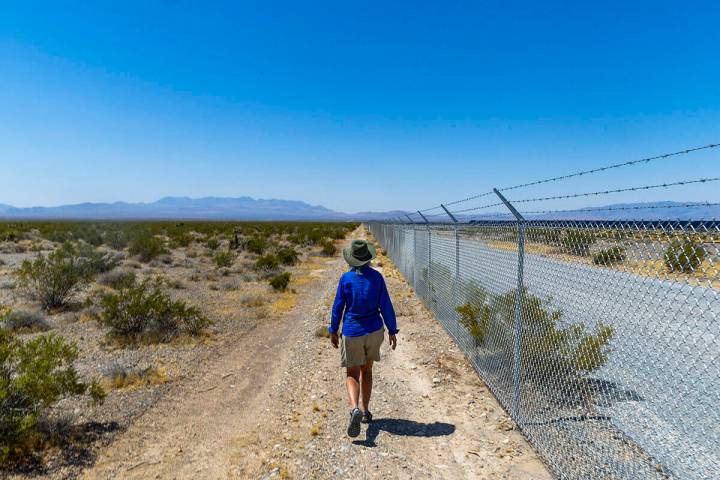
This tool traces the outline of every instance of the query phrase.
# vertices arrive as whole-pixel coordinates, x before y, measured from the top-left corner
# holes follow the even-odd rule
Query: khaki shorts
[[[351,367],[366,364],[369,360],[376,361],[380,361],[380,347],[384,340],[385,328],[381,328],[373,332],[363,336],[351,337],[343,336],[340,341],[341,353],[341,367]]]

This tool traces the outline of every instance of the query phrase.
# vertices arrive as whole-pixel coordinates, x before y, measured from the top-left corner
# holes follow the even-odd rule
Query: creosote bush
[[[15,310],[9,312],[4,315],[0,311],[0,328],[5,328],[17,333],[29,333],[48,331],[51,327],[44,315],[40,312],[27,311],[23,310]],[[3,308],[0,305],[0,310]]]
[[[140,261],[146,263],[159,256],[168,253],[164,246],[163,242],[155,236],[148,233],[141,233],[132,239],[129,245],[129,253],[132,255],[137,255]]]
[[[189,306],[181,300],[174,301],[162,289],[162,279],[147,279],[140,283],[103,296],[101,302],[103,310],[100,316],[100,322],[110,329],[110,335],[117,338],[128,341],[136,341],[140,340],[160,342],[168,341],[180,333],[186,333],[194,336],[199,334],[212,323],[196,306]]]
[[[270,254],[259,257],[255,263],[255,269],[259,271],[268,271],[275,270],[279,268],[279,263],[277,257],[271,254]]]
[[[614,334],[614,328],[598,321],[593,332],[589,332],[586,326],[582,324],[565,325],[561,320],[563,314],[558,310],[551,310],[546,302],[524,289],[522,313],[523,325],[521,342],[522,360],[522,370],[525,378],[541,381],[550,377],[558,378],[570,383],[587,375],[607,363],[610,341]],[[477,344],[486,348],[490,351],[502,351],[507,358],[512,358],[512,354],[517,290],[515,289],[504,294],[492,295],[484,291],[463,306],[457,308],[460,318],[460,322],[476,340]]]
[[[269,284],[273,287],[274,290],[278,291],[282,291],[286,290],[289,284],[291,275],[289,272],[284,272],[274,276],[269,280]]]
[[[276,256],[279,262],[284,265],[293,265],[298,262],[299,254],[295,249],[291,247],[282,247],[277,249]]]
[[[568,254],[579,256],[589,256],[591,246],[595,243],[596,239],[595,235],[590,231],[579,229],[572,229],[570,230],[566,230],[561,240],[562,247]]]
[[[245,248],[250,252],[255,254],[262,255],[269,246],[269,244],[266,238],[258,236],[253,236],[245,242]]]
[[[236,258],[236,254],[230,250],[224,250],[216,253],[213,257],[213,261],[218,268],[227,268],[231,267],[234,263]]]
[[[98,278],[98,283],[116,289],[126,288],[131,286],[135,283],[136,275],[133,271],[125,270],[113,270],[115,271],[108,272],[102,275]]]
[[[213,251],[219,248],[219,241],[215,236],[208,238],[205,243],[205,245],[209,250]]]
[[[15,274],[20,288],[29,296],[39,301],[42,307],[48,310],[66,305],[74,295],[89,278],[88,269],[74,251],[62,247],[47,255],[47,257],[39,256],[33,261],[25,259]]]
[[[700,266],[706,255],[705,248],[700,244],[690,239],[682,241],[674,241],[669,245],[664,254],[663,259],[668,272],[692,273]]]
[[[593,256],[593,263],[597,265],[603,265],[607,266],[623,262],[626,258],[625,254],[625,250],[621,247],[616,246],[608,249],[602,250]]]
[[[80,381],[73,364],[79,354],[76,346],[68,342],[62,337],[52,334],[46,334],[27,341],[22,341],[7,329],[0,329],[0,407],[0,465],[5,465],[22,460],[27,453],[41,446],[44,438],[39,428],[38,421],[45,411],[58,401],[66,397],[89,394],[95,402],[103,401],[105,394],[97,382],[87,384]]]
[[[322,249],[321,247],[321,252],[323,255],[330,256],[334,256],[337,251],[337,249],[335,245],[332,241],[325,239],[321,242]]]

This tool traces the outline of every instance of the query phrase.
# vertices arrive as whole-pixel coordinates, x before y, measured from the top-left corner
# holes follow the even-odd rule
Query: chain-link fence
[[[711,222],[485,221],[468,224],[369,223],[369,228],[419,296],[458,343],[481,376],[558,478],[718,478],[720,474],[720,257],[720,224]]]

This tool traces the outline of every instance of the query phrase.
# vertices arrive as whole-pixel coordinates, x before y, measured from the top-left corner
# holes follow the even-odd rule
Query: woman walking
[[[346,368],[346,385],[351,409],[349,426],[347,432],[350,437],[357,437],[360,432],[360,423],[371,423],[372,417],[369,406],[372,389],[372,372],[373,362],[380,360],[380,347],[384,340],[384,325],[388,330],[390,346],[394,350],[397,344],[396,336],[398,332],[395,314],[384,279],[380,273],[369,266],[370,261],[376,257],[376,252],[373,246],[364,240],[353,240],[350,246],[343,250],[344,257],[351,269],[341,276],[332,309],[331,325],[329,329],[332,346],[341,349],[341,365]],[[338,337],[338,330],[342,319],[342,338]],[[362,404],[358,403],[361,396]]]

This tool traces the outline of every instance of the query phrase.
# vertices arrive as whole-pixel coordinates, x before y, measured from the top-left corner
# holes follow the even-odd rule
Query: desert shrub
[[[277,249],[276,256],[279,262],[284,265],[294,265],[298,260],[299,254],[294,248],[290,247],[282,247]]]
[[[237,250],[241,248],[242,244],[242,243],[239,236],[240,233],[238,229],[233,230],[233,236],[229,243],[229,249],[232,250]]]
[[[219,248],[219,240],[215,237],[211,237],[206,240],[205,245],[209,250],[213,251]]]
[[[321,242],[322,249],[321,247],[321,252],[323,255],[330,256],[334,256],[337,251],[337,249],[335,245],[332,241],[325,239]]]
[[[185,231],[175,232],[170,236],[172,244],[175,248],[180,247],[188,247],[192,242],[193,238],[188,232]]]
[[[105,393],[97,383],[86,384],[79,381],[74,365],[78,352],[76,346],[68,342],[62,337],[51,334],[46,334],[24,342],[7,329],[0,329],[0,407],[0,465],[17,460],[34,448],[39,447],[43,439],[38,427],[38,420],[55,402],[66,397],[83,395],[89,393],[94,401],[102,401]]]
[[[40,312],[27,311],[23,310],[14,310],[4,315],[0,315],[0,328],[5,328],[18,333],[24,333],[48,331],[51,327],[44,315]]]
[[[463,305],[455,308],[459,316],[459,322],[470,334],[474,339],[477,345],[483,344],[488,333],[492,311],[486,302],[487,298],[487,294],[484,290],[477,288],[469,301]]]
[[[14,242],[18,240],[20,237],[20,235],[17,230],[16,230],[9,228],[5,230],[0,230],[0,241]]]
[[[599,265],[610,265],[618,263],[622,263],[626,259],[625,250],[621,247],[616,246],[608,249],[602,250],[593,256],[593,263]]]
[[[550,245],[556,245],[560,243],[561,237],[561,230],[556,228],[544,228],[532,227],[527,229],[527,238],[532,241],[544,243]]]
[[[110,335],[121,339],[134,341],[140,339],[155,341],[167,341],[182,332],[197,335],[212,322],[196,307],[187,305],[182,300],[174,301],[162,289],[162,279],[147,280],[129,287],[120,289],[117,293],[110,293],[103,296],[101,302],[103,310],[100,316],[100,322],[110,328]]]
[[[129,245],[129,253],[132,255],[137,255],[141,262],[148,262],[161,255],[168,253],[164,246],[162,241],[153,235],[146,233],[142,233],[135,236],[131,241]]]
[[[127,232],[119,229],[113,229],[115,230],[110,230],[105,233],[104,243],[110,247],[117,250],[121,250],[128,246],[129,238]]]
[[[289,284],[291,275],[289,272],[284,272],[274,276],[269,280],[269,284],[273,287],[273,289],[278,291],[282,291],[286,290]]]
[[[230,250],[222,251],[216,253],[213,257],[213,261],[218,268],[228,268],[232,266],[236,258],[236,254]]]
[[[87,282],[88,278],[87,270],[80,258],[71,250],[64,248],[59,248],[45,257],[39,256],[33,261],[25,259],[15,273],[20,288],[29,296],[39,301],[42,307],[46,309],[61,307],[67,304],[78,290]]]
[[[595,243],[596,239],[595,235],[590,231],[578,229],[572,229],[570,230],[566,230],[561,240],[561,244],[563,248],[567,253],[578,256],[588,256],[590,253],[590,247]]]
[[[547,302],[523,289],[523,304],[521,312],[523,326],[521,342],[522,360],[521,368],[525,378],[542,380],[552,376],[568,383],[581,378],[601,367],[607,362],[610,341],[615,333],[613,327],[597,322],[593,331],[589,332],[587,326],[578,323],[569,325],[562,322],[562,311],[550,309]],[[460,322],[473,336],[478,344],[492,351],[501,351],[507,359],[511,359],[514,339],[515,308],[518,294],[516,289],[503,294],[489,295],[483,290],[479,290],[474,298],[464,305],[456,309],[460,315]]]
[[[553,375],[559,375],[569,380],[588,374],[606,363],[609,343],[614,333],[613,328],[600,322],[596,325],[593,333],[588,333],[586,326],[578,323],[570,325],[563,324],[561,310],[551,310],[545,301],[523,289],[522,294],[523,307],[521,313],[523,320],[523,329],[521,343],[523,354],[521,367],[529,378],[539,377],[544,378]],[[500,326],[499,333],[507,337],[499,343],[512,349],[513,326],[515,319],[515,304],[517,297],[517,289],[504,294],[495,296],[491,301],[492,320]]]
[[[98,283],[116,289],[126,288],[131,286],[135,283],[136,275],[134,272],[127,270],[117,270],[109,272],[102,275],[98,278]]]
[[[253,236],[245,242],[245,247],[249,252],[257,254],[262,255],[269,245],[267,239],[263,237],[257,236]]]
[[[108,272],[118,266],[120,262],[120,258],[116,255],[110,252],[104,252],[97,249],[88,244],[83,243],[78,246],[67,243],[61,247],[69,251],[67,253],[77,255],[80,259],[81,264],[86,276],[91,278],[99,274]]]
[[[270,254],[259,257],[255,263],[255,269],[261,271],[265,271],[276,270],[279,266],[278,258],[271,254]]]
[[[674,241],[669,245],[664,254],[663,259],[668,272],[692,273],[700,266],[706,255],[705,248],[700,244],[690,239],[682,241]]]

